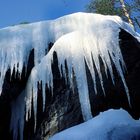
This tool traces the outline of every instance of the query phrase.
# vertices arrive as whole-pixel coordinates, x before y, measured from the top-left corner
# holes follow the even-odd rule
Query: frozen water
[[[21,74],[24,64],[27,65],[28,58],[30,53],[32,49],[34,49],[35,57],[34,56],[35,65],[28,80],[25,91],[24,98],[21,103],[25,104],[26,112],[25,116],[27,121],[31,116],[31,104],[33,99],[34,116],[36,121],[37,105],[37,84],[38,82],[42,83],[43,97],[43,110],[45,107],[45,87],[46,83],[53,93],[53,77],[52,73],[51,64],[53,60],[53,56],[54,50],[57,54],[60,72],[65,74],[65,59],[68,66],[68,78],[72,88],[73,84],[72,77],[74,71],[75,76],[78,90],[82,113],[85,120],[88,120],[92,118],[87,81],[86,71],[85,66],[85,62],[86,62],[92,77],[93,81],[93,86],[95,92],[97,95],[95,70],[93,65],[93,61],[98,72],[99,80],[103,92],[105,96],[105,93],[103,79],[100,66],[99,57],[100,56],[103,62],[105,70],[107,76],[107,69],[111,76],[112,82],[115,84],[114,76],[112,68],[111,61],[114,63],[116,70],[122,81],[127,95],[129,104],[130,102],[129,91],[125,80],[124,75],[125,64],[119,46],[119,36],[120,28],[124,29],[133,36],[140,42],[140,35],[134,31],[132,27],[128,24],[124,22],[117,16],[105,16],[97,14],[85,13],[77,13],[68,15],[55,20],[47,21],[40,22],[26,25],[20,25],[12,27],[8,27],[0,30],[0,92],[1,94],[4,78],[7,71],[10,67],[12,75],[14,69]],[[21,131],[23,131],[22,123],[24,119],[24,113],[17,112],[19,110],[16,105],[12,105],[12,115],[14,116],[13,111],[17,113],[17,123],[11,122],[11,128],[15,130],[13,130],[14,136],[17,137],[16,130],[17,130],[16,125],[19,126],[21,123]],[[46,56],[45,56],[48,45],[51,42],[55,43],[52,48]],[[18,100],[13,104],[18,104]],[[15,121],[13,116],[11,121]],[[36,129],[36,122],[35,127]]]

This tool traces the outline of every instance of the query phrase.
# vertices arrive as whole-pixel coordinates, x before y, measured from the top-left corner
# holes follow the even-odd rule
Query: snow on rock
[[[131,139],[139,140],[140,138],[140,120],[133,120],[133,118],[125,111],[123,109],[117,110],[110,109],[110,110],[104,112],[99,114],[99,115],[92,119],[86,122],[76,126],[72,127],[61,132],[55,135],[48,140],[51,140],[92,140],[133,140]]]
[[[112,60],[119,75],[123,83],[128,99],[130,105],[130,100],[128,88],[125,81],[124,74],[125,65],[123,59],[119,45],[119,36],[120,28],[125,30],[132,35],[140,42],[140,35],[136,33],[130,25],[122,21],[120,17],[116,16],[105,16],[97,14],[85,13],[76,13],[74,14],[68,15],[55,20],[47,21],[24,25],[20,25],[12,27],[8,27],[0,30],[0,92],[1,94],[4,79],[7,69],[10,68],[12,74],[15,67],[15,71],[21,73],[24,64],[27,65],[27,63],[30,51],[34,48],[35,54],[35,66],[32,71],[27,84],[25,91],[24,98],[21,103],[26,104],[26,121],[31,117],[31,103],[33,98],[34,115],[36,121],[37,105],[37,81],[42,82],[43,98],[43,108],[45,108],[45,84],[47,83],[49,88],[53,89],[53,78],[51,66],[54,51],[57,53],[60,71],[65,74],[65,59],[68,65],[68,70],[69,80],[72,87],[72,70],[75,72],[76,79],[83,116],[84,119],[87,120],[92,118],[90,106],[85,66],[85,62],[86,62],[91,74],[94,83],[93,87],[96,94],[97,94],[96,83],[95,71],[93,65],[93,60],[97,70],[101,85],[102,90],[105,95],[105,90],[102,75],[100,68],[99,55],[103,62],[105,69],[107,75],[107,69],[108,69],[112,79],[112,82],[115,84],[111,62]],[[48,45],[52,41],[54,44],[52,48],[46,56],[45,56]],[[15,128],[12,124],[12,128],[15,129]],[[62,72],[61,69],[61,65],[62,67]]]

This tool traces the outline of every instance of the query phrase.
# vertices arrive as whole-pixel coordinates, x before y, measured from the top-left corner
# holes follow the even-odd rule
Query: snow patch
[[[123,109],[117,110],[110,109],[110,110],[104,112],[99,114],[99,115],[92,119],[86,122],[76,126],[70,128],[58,133],[49,139],[50,140],[91,140],[119,140],[130,140],[134,139],[139,140],[140,138],[140,120],[133,120],[133,118],[125,111]]]

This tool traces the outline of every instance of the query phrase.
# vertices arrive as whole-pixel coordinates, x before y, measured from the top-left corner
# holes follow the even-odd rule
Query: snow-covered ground
[[[140,140],[140,120],[134,120],[124,109],[116,110],[111,109],[109,110],[99,114],[98,116],[86,122],[68,129],[61,132],[55,135],[51,138],[48,140]]]

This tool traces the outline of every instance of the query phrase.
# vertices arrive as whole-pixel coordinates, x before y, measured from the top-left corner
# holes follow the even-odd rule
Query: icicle
[[[11,117],[10,128],[12,132],[13,130],[13,140],[17,140],[18,138],[18,134],[20,138],[20,140],[23,140],[24,122],[25,120],[24,121],[25,109],[25,99],[24,101],[25,96],[25,92],[23,91],[16,100],[12,102],[11,107],[11,114],[12,112]],[[18,133],[19,131],[19,135]]]
[[[32,24],[13,26],[15,27],[8,27],[0,30],[0,55],[1,59],[0,62],[1,66],[0,71],[2,74],[0,77],[0,92],[2,89],[3,81],[7,70],[10,66],[11,72],[11,76],[14,68],[15,68],[15,72],[19,71],[19,76],[21,73],[23,68],[23,64],[27,65],[28,57],[30,52],[34,47],[35,53],[35,64],[41,63],[40,62],[42,58],[45,54],[45,50],[46,50],[49,42],[55,42],[57,39],[66,34],[77,30],[84,31],[85,30],[96,32],[98,28],[102,33],[103,29],[112,24],[113,26],[117,26],[124,29],[125,30],[129,33],[131,34],[140,41],[140,35],[134,31],[132,27],[126,23],[122,21],[120,17],[114,16],[105,16],[97,14],[83,13],[77,13],[71,15],[65,16],[56,20],[50,21],[40,22]],[[111,67],[110,70],[110,74],[113,74],[112,73]],[[102,77],[103,76],[99,75],[101,81]],[[103,82],[102,85],[101,83],[103,91]],[[107,61],[103,61],[105,65],[105,63]],[[114,77],[111,75],[111,79],[112,78]],[[113,28],[112,26],[110,27]],[[107,64],[109,67],[108,63]],[[111,80],[114,81],[113,79]]]
[[[92,117],[91,113],[88,89],[86,73],[85,66],[85,61],[83,60],[86,60],[87,65],[89,68],[90,73],[92,74],[92,78],[94,82],[93,86],[96,92],[95,93],[97,92],[96,85],[95,72],[93,66],[93,60],[97,71],[103,91],[104,92],[103,82],[102,75],[100,68],[99,55],[103,61],[104,59],[104,63],[106,70],[108,67],[113,83],[114,81],[114,77],[112,68],[111,59],[113,61],[117,71],[121,78],[123,82],[127,95],[128,95],[128,91],[123,75],[123,70],[122,72],[121,63],[123,67],[124,66],[124,62],[119,48],[118,37],[119,30],[118,26],[117,26],[112,29],[111,30],[109,25],[108,28],[104,29],[107,34],[104,38],[101,31],[96,31],[96,33],[87,31],[82,32],[80,31],[73,32],[62,36],[61,38],[56,41],[51,50],[42,60],[40,64],[36,67],[35,68],[35,72],[33,69],[31,76],[36,77],[36,78],[28,83],[30,86],[35,85],[37,85],[35,83],[40,80],[43,80],[43,83],[47,83],[49,87],[53,88],[52,85],[51,79],[53,79],[52,74],[50,75],[52,72],[51,68],[51,64],[53,57],[53,52],[57,53],[59,68],[61,73],[65,73],[65,60],[66,60],[68,67],[69,81],[71,81],[72,69],[73,69],[76,79],[81,107],[84,119],[87,120],[91,118]],[[45,74],[46,79],[42,78]],[[35,98],[34,102],[37,102],[37,99]],[[100,40],[99,40],[98,36],[101,36]],[[103,41],[105,43],[99,43]],[[40,67],[42,68],[40,73]],[[129,100],[129,96],[128,96],[128,100]],[[117,29],[118,32],[116,32]],[[114,33],[115,30],[116,33]],[[43,65],[46,64],[48,65]],[[62,66],[62,71],[61,69]]]

